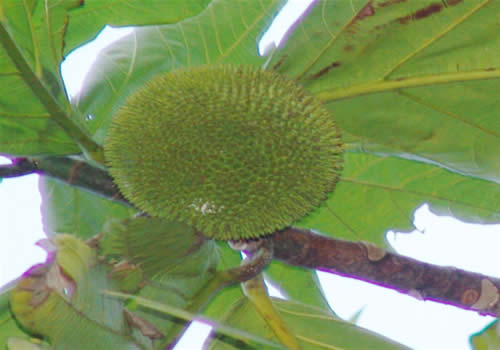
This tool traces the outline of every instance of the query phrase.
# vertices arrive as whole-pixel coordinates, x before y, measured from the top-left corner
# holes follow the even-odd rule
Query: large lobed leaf
[[[497,92],[500,87],[500,38],[497,34],[500,2],[491,0],[449,0],[445,1],[425,0],[402,1],[378,0],[329,1],[320,0],[295,30],[272,63],[279,71],[296,79],[318,95],[331,110],[349,141],[365,152],[388,154],[435,163],[460,173],[500,183],[500,125],[499,120],[500,102]]]
[[[102,290],[115,289],[115,282],[109,278],[106,266],[98,263],[95,253],[89,246],[72,236],[59,235],[51,240],[57,250],[49,255],[47,262],[36,266],[30,269],[11,292],[10,306],[17,320],[30,332],[45,336],[54,348],[89,349],[102,347],[128,349],[145,349],[130,333],[126,326],[123,310],[123,301],[103,296]]]
[[[413,209],[424,203],[429,203],[431,210],[439,215],[450,215],[469,222],[480,223],[500,223],[500,186],[495,183],[460,175],[433,165],[392,157],[388,157],[359,153],[346,153],[345,158],[345,168],[341,179],[334,193],[332,193],[325,203],[300,221],[295,225],[309,229],[313,229],[338,238],[369,241],[379,244],[384,244],[384,232],[390,228],[401,230],[411,230]]]
[[[81,149],[77,145],[76,141],[63,131],[62,124],[70,124],[70,128],[85,130],[77,111],[72,111],[65,92],[59,69],[65,49],[72,48],[92,38],[105,24],[114,23],[142,24],[155,22],[170,23],[198,14],[206,5],[209,0],[193,1],[143,1],[139,4],[131,1],[98,1],[62,0],[34,1],[2,0],[0,4],[0,153],[15,155],[66,154],[80,153]]]
[[[0,329],[0,346],[8,344],[13,350],[22,345],[30,345],[27,335],[32,334],[43,336],[53,348],[94,349],[105,347],[111,349],[162,349],[176,337],[185,324],[168,313],[160,314],[108,294],[122,291],[136,294],[153,302],[165,303],[182,309],[188,307],[194,296],[204,288],[214,275],[218,260],[214,242],[205,240],[193,229],[185,225],[164,220],[140,217],[111,225],[101,238],[92,240],[86,243],[73,236],[67,235],[54,236],[42,244],[50,252],[47,261],[32,268],[23,275],[14,288],[10,288],[10,311],[7,305],[8,293],[0,294],[0,315],[2,322]],[[180,325],[174,333],[168,331]],[[166,254],[171,259],[162,259]]]
[[[0,153],[19,155],[76,153],[80,151],[76,144],[59,126],[51,115],[52,110],[48,110],[47,103],[63,113],[69,109],[69,104],[66,100],[62,82],[58,69],[62,56],[65,23],[67,19],[67,11],[79,4],[79,0],[46,1],[44,5],[36,1],[4,0],[0,4]],[[33,89],[39,92],[38,96]],[[17,65],[25,63],[22,67]]]
[[[210,0],[141,0],[140,2],[132,0],[85,0],[81,6],[74,8],[70,11],[65,43],[65,53],[90,40],[106,25],[117,26],[138,26],[160,24],[176,23],[186,18],[196,15],[206,7]]]
[[[386,229],[410,230],[414,207],[429,201],[434,211],[441,214],[451,214],[463,220],[481,223],[499,222],[498,186],[449,172],[431,165],[385,157],[384,153],[406,158],[425,160],[462,173],[495,181],[499,144],[489,136],[499,127],[494,86],[500,80],[474,76],[474,72],[497,72],[490,69],[496,61],[496,39],[488,39],[489,4],[485,2],[474,5],[456,2],[431,6],[422,1],[404,2],[395,1],[339,2],[319,1],[292,34],[288,42],[277,54],[270,66],[293,77],[326,100],[344,131],[350,150],[368,151],[376,155],[346,154],[344,177],[335,192],[322,207],[298,224],[303,226],[350,239],[361,239],[381,243]],[[262,64],[254,43],[270,19],[271,7],[279,5],[270,1],[266,5],[238,1],[238,6],[227,7],[227,1],[215,1],[198,16],[174,25],[144,27],[110,47],[102,54],[86,82],[78,106],[83,113],[97,116],[91,123],[92,131],[100,142],[104,139],[110,118],[129,93],[155,74],[184,66],[224,62]],[[427,77],[430,73],[419,66],[404,76],[395,74],[413,62],[417,64],[424,51],[449,40],[448,36],[469,22],[476,23],[476,16],[486,16],[483,24],[471,32],[471,39],[489,49],[480,58],[474,50],[456,52],[451,47],[427,58],[437,80],[429,80],[425,86],[411,88],[411,94],[418,90],[420,100],[425,95],[426,101],[423,105],[411,97],[408,89],[377,90],[375,85],[401,81],[408,78]],[[453,56],[467,75],[468,82],[453,81],[444,85],[438,78],[451,74],[449,65],[442,62]],[[473,117],[483,123],[478,134],[470,130],[470,123],[462,123],[448,114],[466,111],[484,112],[481,117]],[[364,86],[371,87],[362,93],[331,99],[333,95]],[[428,109],[430,99],[439,99],[440,111]],[[480,94],[463,89],[465,84],[485,90]],[[359,181],[350,174],[363,173],[365,180]],[[367,163],[378,164],[367,173],[365,168]],[[414,184],[418,178],[418,188],[406,188],[406,183]],[[416,147],[433,147],[422,154]],[[447,115],[451,124],[442,122],[443,113]],[[383,75],[396,65],[398,69],[388,75]],[[487,191],[485,195],[478,197],[479,189]],[[341,64],[330,65],[332,57]],[[376,140],[360,133],[372,133]],[[395,52],[385,58],[390,47]],[[485,43],[474,36],[485,36]],[[445,92],[435,92],[449,85]],[[215,21],[227,17],[228,21]]]
[[[93,120],[89,121],[88,125],[96,140],[103,142],[110,121],[113,115],[129,95],[153,76],[161,72],[167,72],[177,68],[209,64],[228,63],[262,65],[265,60],[257,54],[257,44],[259,39],[269,25],[273,16],[283,4],[285,0],[243,0],[239,1],[215,0],[200,15],[175,24],[138,27],[132,33],[111,45],[100,53],[84,82],[81,93],[73,102],[83,115],[94,115]]]
[[[410,229],[411,211],[419,204],[429,200],[434,211],[475,222],[496,222],[500,220],[499,186],[494,183],[455,174],[435,166],[381,155],[385,153],[404,158],[423,160],[466,174],[498,182],[500,172],[498,155],[500,126],[497,116],[499,104],[493,93],[498,89],[499,36],[492,35],[498,6],[494,1],[358,1],[338,2],[322,0],[317,2],[303,22],[298,26],[285,47],[279,51],[270,66],[298,80],[325,101],[344,130],[350,149],[369,151],[375,155],[351,153],[346,154],[346,169],[336,191],[324,205],[298,224],[340,237],[383,242],[382,235],[388,228]],[[257,55],[256,43],[284,1],[243,1],[215,0],[200,15],[176,24],[140,27],[100,55],[75,105],[81,114],[96,116],[88,125],[97,141],[103,142],[110,118],[129,94],[155,74],[180,67],[204,64],[227,63],[262,65],[265,60]],[[129,217],[132,212],[119,205],[115,208],[90,195],[81,202],[81,193],[58,184],[45,184],[53,196],[46,197],[45,216],[53,218],[48,231],[74,232],[81,237],[89,237],[100,231],[104,222],[111,217]],[[321,311],[292,302],[279,310],[299,329],[306,327],[314,337],[302,336],[306,348],[321,342],[341,341],[330,338],[320,339],[316,331],[328,327],[321,335],[330,336],[333,318],[317,286],[301,294],[298,280],[316,284],[315,276],[300,269],[281,268],[274,263],[269,272],[291,298],[321,307]],[[3,122],[20,130],[11,149],[13,153],[71,153],[78,149],[54,126],[31,124],[30,119],[14,120],[13,103],[0,87],[0,133]],[[87,1],[91,15],[86,18],[84,9],[68,7],[69,1],[53,3],[60,15],[54,23],[68,15],[76,20],[69,28],[71,47],[83,39],[94,35],[97,26],[89,26],[88,31],[76,27],[77,21],[102,23],[97,1]],[[42,114],[44,122],[51,123],[47,113],[33,97],[3,51],[0,51],[0,79],[19,88],[26,110]],[[38,33],[28,26],[19,34],[8,25],[27,17],[27,8],[12,0],[0,3],[0,7],[7,4],[20,14],[15,20],[1,18],[28,58],[38,51],[28,45],[30,34]],[[235,303],[242,293],[236,288],[223,293],[209,307],[209,314],[232,307],[226,314],[228,321],[237,321],[241,310],[247,312],[245,302]],[[172,300],[160,299],[166,294],[153,283],[140,290],[144,297],[159,298],[161,302],[185,302],[185,297],[171,292]],[[363,345],[364,334],[358,339],[358,330],[344,323],[340,334],[356,334],[343,340],[353,349]],[[53,91],[62,105],[66,105],[60,82],[54,84],[43,74],[38,76]],[[195,290],[200,281],[174,281],[166,289],[170,291],[178,282],[186,293]],[[150,320],[168,328],[172,326],[172,318],[155,316]],[[133,23],[147,24],[155,16],[144,8],[144,18],[134,18]],[[254,320],[259,334],[264,331],[257,317],[246,316],[243,320]],[[117,9],[117,13],[131,19],[134,15],[130,9]],[[186,13],[195,14],[197,5],[186,1]],[[58,77],[57,65],[49,62],[48,67]],[[55,146],[54,139],[63,141],[65,147]],[[135,329],[132,335],[145,341]],[[22,134],[30,131],[35,141]],[[36,57],[28,62],[37,68]],[[50,139],[52,131],[62,136]],[[58,53],[63,44],[55,41]]]

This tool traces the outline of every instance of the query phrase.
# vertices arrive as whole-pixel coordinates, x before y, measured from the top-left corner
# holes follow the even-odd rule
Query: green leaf
[[[36,350],[51,349],[48,345],[44,344],[40,344],[20,338],[14,337],[10,337],[8,340],[7,345],[7,349],[10,350]]]
[[[94,36],[103,25],[111,22],[117,24],[172,23],[197,14],[205,7],[209,0],[197,1],[171,1],[159,3],[155,1],[142,2],[141,6],[124,1],[93,1],[67,0],[29,1],[5,0],[0,5],[0,137],[0,152],[18,156],[55,154],[59,155],[81,153],[79,145],[93,158],[102,163],[101,148],[89,138],[82,120],[68,103],[58,67],[62,61],[65,42],[69,43],[69,47],[73,48]]]
[[[138,217],[108,224],[103,236],[99,241],[99,246],[106,257],[120,259],[139,266],[144,270],[146,278],[150,279],[155,277],[162,278],[168,275],[170,279],[177,275],[183,277],[194,277],[215,271],[218,259],[214,241],[208,240],[193,228],[185,224],[171,221],[162,218],[146,217]]]
[[[101,232],[106,221],[113,219],[124,219],[130,217],[137,211],[125,205],[110,201],[93,194],[45,177],[40,177],[40,190],[42,198],[42,204],[41,208],[44,230],[48,236],[59,233],[68,233],[73,234],[83,239],[87,239]]]
[[[240,339],[261,345],[267,345],[274,349],[285,349],[279,344],[265,339],[248,332],[244,331],[244,326],[240,329],[227,326],[206,318],[200,317],[193,313],[189,312],[171,304],[159,303],[145,298],[133,296],[116,292],[109,292],[108,295],[120,298],[129,298],[135,302],[136,304],[152,311],[166,315],[172,315],[179,319],[186,321],[191,321],[197,319],[211,325],[216,329],[218,333],[231,337],[233,339]]]
[[[19,50],[22,56],[29,64],[34,73],[47,87],[50,91],[60,102],[64,102],[63,85],[58,69],[62,56],[65,31],[65,23],[68,19],[68,11],[80,4],[79,0],[48,1],[43,4],[33,1],[4,0],[0,5],[0,19],[2,28],[8,32],[8,36],[16,43],[14,49]],[[9,54],[5,46],[0,50],[1,66],[5,73],[10,72],[11,78],[17,79],[22,78],[23,71],[16,74],[14,63],[9,61]],[[21,92],[17,89],[12,89],[12,86],[2,84],[5,88],[9,88],[11,92],[15,91],[16,95]],[[9,73],[1,78],[8,79]],[[0,42],[5,45],[5,38]],[[26,92],[29,87],[25,86]],[[12,101],[17,102],[22,100]]]
[[[209,301],[219,289],[219,285],[211,283],[214,278],[216,268],[218,261],[216,246],[214,241],[205,241],[198,251],[186,256],[182,259],[172,266],[166,266],[164,273],[154,278],[150,285],[143,289],[138,295],[156,301],[175,305],[192,312],[199,312],[201,307]],[[174,319],[167,315],[160,315],[150,310],[142,310],[138,313],[150,321],[154,324],[163,329],[165,325],[176,325],[167,334],[160,344],[161,350],[176,337],[188,325],[178,319]]]
[[[240,299],[243,295],[242,291],[239,285],[236,285],[227,287],[222,290],[212,299],[203,312],[204,315],[213,319],[220,320],[223,314],[230,309],[232,305]],[[231,248],[227,242],[218,242],[217,251],[219,258],[218,272],[239,266],[242,260],[240,253]]]
[[[196,253],[204,243],[204,237],[200,235],[191,227],[181,223],[173,222],[160,218],[138,217],[118,222],[110,223],[99,243],[102,253],[108,257],[115,257],[140,266],[144,270],[146,277],[151,278],[156,275],[168,273],[168,269],[173,269],[192,254]]]
[[[140,3],[128,0],[127,1],[117,0],[85,0],[81,5],[72,9],[69,13],[69,23],[66,34],[65,48],[65,52],[67,52],[84,42],[91,40],[105,25],[118,26],[140,26],[158,24],[178,23],[183,19],[194,16],[203,10],[211,0],[171,0],[167,1],[149,0],[142,0]]]
[[[264,275],[267,281],[278,287],[278,288],[285,296],[288,299],[316,307],[327,313],[334,315],[324,295],[315,271],[295,266],[291,266],[279,261],[273,261],[271,265],[266,269]]]
[[[83,84],[81,95],[72,102],[84,115],[94,115],[93,119],[87,123],[96,140],[102,143],[112,116],[130,94],[156,74],[179,68],[206,64],[229,63],[262,65],[266,60],[259,56],[257,50],[258,39],[268,27],[277,11],[283,4],[285,0],[243,0],[235,2],[231,0],[213,0],[202,14],[173,25],[146,26],[137,28],[130,34],[113,43],[101,52]]]
[[[130,333],[124,320],[123,301],[101,295],[103,290],[113,290],[117,284],[109,278],[109,271],[106,265],[100,264],[94,250],[73,236],[65,235],[53,236],[50,242],[45,242],[46,249],[52,251],[46,263],[38,265],[29,270],[19,282],[11,294],[10,304],[15,317],[26,329],[35,334],[40,334],[47,338],[55,349],[69,348],[74,349],[103,348],[116,349],[141,349],[152,348],[141,345]]]
[[[279,71],[296,79],[320,97],[331,110],[345,134],[346,140],[365,152],[382,153],[436,163],[460,173],[500,183],[500,125],[498,121],[499,100],[497,94],[500,84],[500,38],[496,33],[500,2],[487,0],[453,1],[418,0],[398,1],[379,0],[375,1],[357,0],[339,2],[320,0],[293,32],[283,49],[279,51],[272,63]]]
[[[479,223],[498,223],[500,219],[500,186],[491,182],[459,175],[432,165],[391,157],[376,156],[367,154],[346,153],[344,173],[335,190],[324,204],[296,224],[301,227],[315,230],[339,238],[370,241],[379,244],[384,244],[384,233],[389,229],[404,231],[412,229],[412,213],[417,206],[427,202],[433,212],[439,215],[450,215],[468,222]]]
[[[498,321],[494,321],[485,328],[478,333],[474,334],[470,337],[470,341],[472,345],[472,350],[495,350],[500,348],[500,338],[498,330]]]
[[[190,226],[159,218],[143,217],[139,217],[109,224],[103,235],[99,240],[99,245],[101,252],[107,259],[115,262],[115,267],[112,272],[114,278],[119,281],[121,290],[134,292],[140,287],[139,296],[151,301],[189,309],[205,296],[211,297],[219,286],[214,284],[214,291],[210,282],[214,278],[219,258],[215,242],[207,239],[202,236]],[[129,308],[134,314],[162,331],[165,336],[158,344],[158,348],[163,348],[169,344],[185,326],[183,322],[174,318],[169,314],[159,314],[147,309],[139,308],[132,303]],[[135,274],[135,278],[129,279],[135,271],[134,267],[140,269],[144,274]]]
[[[79,153],[82,151],[67,133],[91,151],[95,145],[87,136],[84,130],[71,115],[70,107],[67,101],[59,71],[59,65],[62,59],[63,42],[67,17],[67,11],[79,4],[80,0],[47,1],[43,2],[29,1],[5,0],[0,3],[0,138],[0,152],[16,155],[65,154]]]
[[[284,301],[273,298],[273,303],[287,325],[298,339],[303,350],[336,349],[334,350],[382,349],[386,350],[393,349],[405,349],[407,348],[352,324],[335,318],[319,309],[306,305],[290,301]],[[236,328],[243,327],[248,331],[263,338],[276,341],[271,331],[257,313],[250,302],[245,299],[241,299],[226,317],[225,324]],[[250,344],[237,341],[217,334],[212,340],[209,349],[214,350],[245,349],[254,349]],[[258,347],[258,349],[271,349],[271,347]]]

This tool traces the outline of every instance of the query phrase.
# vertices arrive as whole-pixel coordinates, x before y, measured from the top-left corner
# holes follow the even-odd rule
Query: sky
[[[357,324],[390,337],[418,350],[469,350],[468,338],[470,334],[479,331],[494,319],[480,316],[475,313],[432,302],[422,302],[403,294],[356,280],[319,272],[319,277],[331,305],[338,315],[348,319],[362,309]],[[500,255],[497,250],[500,245],[500,225],[481,226],[464,223],[452,218],[434,216],[427,205],[422,205],[415,213],[415,225],[417,230],[411,233],[387,232],[387,240],[398,253],[435,264],[456,266],[468,270],[500,277]],[[38,191],[36,174],[20,178],[3,180],[0,184],[0,219],[3,229],[0,238],[0,286],[18,276],[34,263],[44,261],[45,253],[34,243],[44,237],[40,214],[40,195]],[[84,78],[98,51],[114,40],[129,33],[130,29],[112,30],[108,28],[93,42],[69,55],[61,67],[70,97],[77,94]],[[308,5],[308,0],[290,0],[259,44],[259,52],[268,53],[274,41],[276,46],[287,29]],[[198,348],[211,327],[199,324],[190,328],[175,350],[194,350]],[[0,164],[8,162],[0,157]]]

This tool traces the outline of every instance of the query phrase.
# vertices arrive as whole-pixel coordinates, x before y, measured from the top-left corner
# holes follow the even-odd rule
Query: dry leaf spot
[[[382,2],[376,5],[380,8],[381,8],[397,4],[402,3],[408,1],[406,0],[389,0]]]
[[[341,66],[341,63],[337,61],[334,62],[320,70],[320,71],[316,73],[311,76],[312,79],[316,79],[326,74],[330,69]]]
[[[281,66],[288,57],[289,56],[285,54],[285,55],[282,56],[278,61],[272,68],[272,70],[277,70],[280,66],[281,68]]]
[[[407,24],[410,20],[418,20],[426,18],[434,14],[438,13],[443,9],[443,5],[440,3],[433,3],[426,7],[418,10],[411,14],[404,17],[398,18],[399,23],[403,24]]]
[[[355,18],[355,21],[363,20],[364,18],[375,15],[375,11],[373,5],[373,0],[371,1],[361,9]]]
[[[462,0],[447,0],[446,3],[446,4],[451,6],[455,6],[460,3],[464,1]]]
[[[147,337],[151,339],[160,339],[164,337],[164,334],[157,329],[154,325],[145,319],[125,309],[124,312],[125,318],[127,322],[130,326],[139,330],[143,336]]]

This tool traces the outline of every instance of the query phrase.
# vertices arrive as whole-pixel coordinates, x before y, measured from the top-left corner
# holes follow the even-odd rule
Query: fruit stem
[[[214,296],[222,289],[231,285],[247,281],[259,275],[263,270],[272,261],[273,253],[273,245],[270,239],[262,238],[243,247],[249,254],[241,263],[239,267],[234,268],[223,271],[217,272],[214,277],[203,287],[185,308],[189,312],[195,314],[201,312]],[[183,323],[176,323],[169,332],[165,339],[173,339],[167,344],[162,344],[167,349],[173,349],[178,341],[182,331],[187,325]]]

